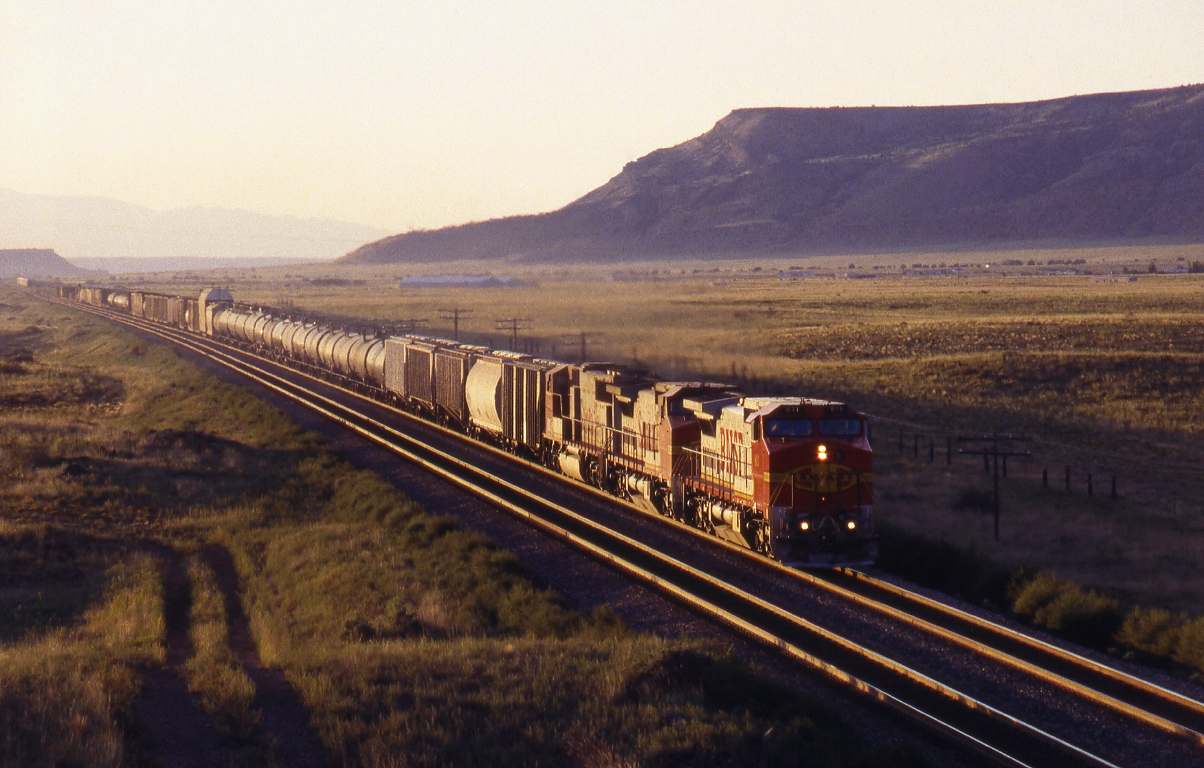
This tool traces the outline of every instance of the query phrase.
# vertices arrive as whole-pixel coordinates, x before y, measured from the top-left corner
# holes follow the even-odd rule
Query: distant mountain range
[[[308,219],[260,214],[246,211],[197,207],[160,211],[106,198],[30,195],[0,188],[0,248],[52,249],[73,263],[88,259],[104,259],[104,269],[124,270],[131,259],[158,259],[159,268],[194,268],[210,263],[242,265],[249,260],[281,262],[333,259],[358,244],[381,237],[385,231],[372,227],[325,219]]]
[[[633,161],[605,185],[557,211],[396,235],[361,246],[342,259],[356,264],[455,259],[570,260],[752,252],[817,253],[866,249],[1045,241],[1204,240],[1204,85],[1161,90],[1091,95],[1028,103],[961,106],[797,109],[773,108],[735,110],[702,136]]]

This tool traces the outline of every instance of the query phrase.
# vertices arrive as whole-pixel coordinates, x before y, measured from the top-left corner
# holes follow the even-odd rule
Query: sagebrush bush
[[[1138,607],[1131,610],[1125,617],[1115,637],[1118,642],[1125,646],[1154,656],[1170,658],[1175,652],[1184,625],[1187,621],[1186,615],[1173,613],[1160,609],[1147,609]]]
[[[1075,642],[1097,648],[1109,648],[1125,617],[1119,603],[1092,590],[1086,590],[1076,584],[1062,580],[1050,573],[1044,571],[1029,581],[1015,584],[1012,611],[1034,624]]]
[[[1177,661],[1204,672],[1204,617],[1197,617],[1183,623],[1180,629],[1172,658]]]
[[[1185,613],[1173,613],[1165,610],[1135,607],[1128,612],[1115,636],[1116,641],[1126,647],[1157,658],[1170,660],[1189,667],[1199,672],[1204,672],[1204,617],[1191,617]]]

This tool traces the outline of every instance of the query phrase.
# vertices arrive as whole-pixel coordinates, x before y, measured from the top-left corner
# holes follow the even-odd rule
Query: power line
[[[471,314],[474,310],[467,308],[455,307],[449,308],[440,308],[439,310],[441,319],[449,319],[453,320],[453,340],[458,342],[458,334],[459,322],[461,315]]]
[[[990,443],[990,449],[984,446],[981,453],[986,463],[988,456],[994,456],[994,478],[993,494],[994,536],[996,542],[1000,541],[1000,491],[999,486],[1000,476],[999,469],[1000,457],[1006,458],[1010,456],[1027,457],[1031,455],[1029,451],[1013,451],[1007,450],[1007,442],[1031,442],[1033,438],[1026,436],[1016,436],[1004,434],[992,434],[983,436],[958,436],[958,442],[971,442]],[[971,453],[978,454],[979,450],[972,450],[960,449],[959,452],[965,454]],[[1003,451],[999,444],[1004,442]]]
[[[427,323],[429,318],[406,317],[398,320],[398,323],[404,328],[406,333],[413,334],[416,332],[418,325]]]
[[[525,318],[514,317],[510,318],[495,319],[495,330],[509,330],[511,333],[511,351],[517,351],[517,335],[520,330],[526,330],[527,326],[521,324],[530,322],[531,318]]]
[[[584,363],[588,361],[588,338],[601,338],[604,334],[592,332],[582,331],[578,335],[565,337],[565,343],[579,343],[580,347],[580,362]]]

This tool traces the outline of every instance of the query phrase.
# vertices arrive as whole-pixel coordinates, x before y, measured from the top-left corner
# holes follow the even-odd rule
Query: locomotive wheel
[[[770,556],[771,545],[768,526],[759,521],[756,525],[755,537],[756,551],[767,556]]]

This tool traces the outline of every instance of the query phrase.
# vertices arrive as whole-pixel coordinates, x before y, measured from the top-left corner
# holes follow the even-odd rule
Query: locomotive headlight
[[[817,455],[819,461],[827,461],[827,447],[821,444],[818,448],[818,457]]]
[[[847,523],[847,528],[850,530],[855,530],[856,526],[856,522],[850,519]]]
[[[809,530],[809,522],[804,520],[799,523],[800,530],[806,531]]]

